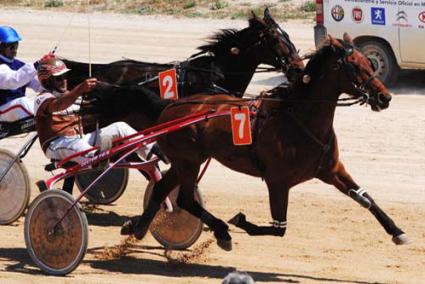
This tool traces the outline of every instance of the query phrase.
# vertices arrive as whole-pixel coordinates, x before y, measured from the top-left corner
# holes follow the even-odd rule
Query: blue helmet
[[[7,26],[0,26],[0,44],[4,43],[8,43],[17,42],[21,40],[21,38],[17,32],[16,31],[16,30],[11,27]]]

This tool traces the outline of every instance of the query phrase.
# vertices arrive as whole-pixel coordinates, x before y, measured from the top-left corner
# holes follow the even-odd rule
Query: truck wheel
[[[364,54],[372,61],[375,70],[375,74],[387,87],[391,87],[395,85],[397,79],[399,68],[395,58],[390,48],[385,44],[379,41],[371,40],[360,43],[359,47]]]

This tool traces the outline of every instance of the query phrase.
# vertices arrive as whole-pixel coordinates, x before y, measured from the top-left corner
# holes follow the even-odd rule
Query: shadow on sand
[[[97,260],[99,259],[84,261],[93,268],[108,271],[127,274],[135,274],[158,275],[169,277],[197,277],[221,280],[229,273],[238,269],[235,267],[229,266],[213,265],[202,263],[168,262],[161,247],[152,246],[134,245],[128,251],[127,255],[119,259],[105,260]],[[320,283],[326,282],[331,283],[377,284],[386,284],[381,282],[355,281],[342,279],[318,277],[300,274],[291,274],[271,272],[244,271],[252,276],[257,283],[264,282],[291,283],[302,283],[306,279],[316,281]],[[162,256],[163,260],[158,260],[139,258],[128,256],[128,254],[139,254]],[[90,250],[88,253],[95,253],[101,248]]]
[[[168,262],[164,256],[164,260],[158,260],[135,258],[130,256],[126,256],[119,259],[107,260],[87,260],[82,263],[89,265],[93,268],[116,273],[144,275],[158,275],[172,278],[175,277],[197,277],[221,280],[229,273],[235,271],[236,267],[193,263],[180,263]],[[292,274],[269,272],[245,271],[253,277],[257,283],[265,282],[288,283],[302,283],[304,280],[317,281],[317,283],[342,283],[365,284],[387,284],[380,282],[357,281],[345,279],[319,277],[303,274]],[[7,248],[5,249],[0,249],[0,262],[14,262],[5,266],[5,271],[28,274],[43,274],[33,263],[28,254],[26,248]],[[161,249],[156,246],[135,246],[133,252],[141,252],[146,254],[161,255],[153,251]],[[102,247],[89,249],[88,255],[105,248]],[[78,275],[78,268],[74,273]]]

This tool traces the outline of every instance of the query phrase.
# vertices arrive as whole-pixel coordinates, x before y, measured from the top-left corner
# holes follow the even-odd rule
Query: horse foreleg
[[[252,236],[268,235],[277,236],[284,236],[286,231],[287,223],[287,212],[289,189],[285,188],[282,191],[282,185],[278,183],[274,183],[266,181],[268,186],[269,192],[269,198],[271,213],[273,219],[272,226],[259,226],[247,221],[245,215],[241,213],[239,213],[228,221],[229,223],[234,225],[242,229]]]
[[[175,170],[172,166],[166,173],[161,180],[154,185],[152,196],[148,203],[148,204],[142,215],[137,216],[133,217],[129,220],[124,223],[121,229],[121,235],[128,235],[132,234],[138,239],[142,239],[146,234],[150,225],[156,214],[159,210],[162,203],[168,195],[178,184],[178,178]]]
[[[362,188],[355,183],[352,178],[347,172],[344,167],[342,163],[338,163],[337,172],[333,175],[329,177],[318,177],[324,181],[324,182],[332,184],[342,192],[350,197],[372,213],[388,234],[392,235],[392,240],[396,245],[406,244],[410,242],[408,237],[401,229],[397,227],[392,219],[379,207],[371,196]]]
[[[180,189],[179,194],[177,200],[177,204],[180,208],[184,209],[194,216],[198,218],[212,230],[217,241],[218,246],[226,251],[230,251],[232,248],[231,237],[228,231],[228,226],[221,220],[217,218],[210,213],[201,206],[194,198],[194,192],[197,176],[199,171],[199,167],[193,171],[189,171],[189,167],[185,166],[184,179],[181,179]]]

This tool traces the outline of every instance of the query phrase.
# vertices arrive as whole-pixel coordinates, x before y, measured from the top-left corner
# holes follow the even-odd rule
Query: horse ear
[[[332,44],[332,46],[344,49],[344,48],[340,42],[332,36],[328,34],[328,39],[331,46]]]
[[[271,15],[268,7],[266,7],[264,11],[264,18],[266,19],[271,18]]]
[[[268,6],[264,11],[264,21],[268,24],[266,25],[272,26],[276,24],[276,23],[272,17],[268,8]]]
[[[239,55],[240,51],[240,49],[236,47],[232,47],[230,50],[231,54],[234,55]]]
[[[252,27],[256,25],[258,25],[259,19],[256,15],[254,11],[251,10],[251,16],[248,21],[249,22],[249,26]]]
[[[343,36],[343,40],[351,45],[354,45],[354,43],[351,37],[351,35],[350,37],[346,31]]]

